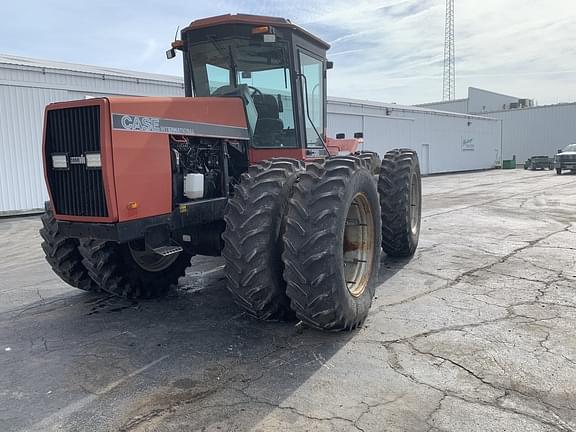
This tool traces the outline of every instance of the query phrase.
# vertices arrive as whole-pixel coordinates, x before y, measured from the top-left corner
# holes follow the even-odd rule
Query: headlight
[[[68,162],[67,155],[63,154],[53,154],[52,157],[52,168],[55,169],[68,169]]]
[[[99,153],[87,153],[85,154],[86,164],[87,168],[101,168],[101,154]]]

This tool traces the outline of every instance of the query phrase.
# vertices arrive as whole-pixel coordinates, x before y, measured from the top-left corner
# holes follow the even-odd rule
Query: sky
[[[290,19],[331,44],[328,57],[336,66],[328,75],[328,94],[332,96],[411,104],[434,102],[442,99],[442,84],[445,0],[214,0],[208,1],[164,0],[84,1],[80,0],[16,1],[4,0],[0,17],[0,53],[172,75],[182,75],[181,56],[168,62],[164,54],[179,27],[186,27],[193,19],[227,13],[245,13],[280,16]],[[576,0],[455,0],[456,98],[466,98],[468,86],[472,86],[520,97],[534,98],[539,105],[576,101]]]

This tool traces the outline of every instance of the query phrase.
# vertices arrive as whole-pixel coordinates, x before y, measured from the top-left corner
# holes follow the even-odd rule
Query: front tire
[[[222,254],[226,261],[227,287],[235,302],[252,316],[262,320],[281,320],[293,318],[294,314],[290,308],[290,301],[286,294],[286,284],[283,279],[282,250],[283,220],[290,191],[298,173],[304,169],[303,162],[290,159],[273,159],[264,161],[250,167],[247,173],[243,174],[240,184],[235,188],[234,196],[229,200],[225,215],[226,228],[223,235],[225,244]]]
[[[562,173],[562,169],[560,168],[556,168],[556,173],[557,175],[561,175]]]
[[[355,157],[335,157],[322,162],[310,163],[295,185],[293,195],[289,202],[284,239],[283,261],[285,265],[284,278],[287,282],[287,294],[291,300],[291,306],[300,320],[317,329],[334,331],[354,329],[363,323],[368,313],[375,291],[381,254],[381,243],[380,210],[374,177],[364,162]]]
[[[58,227],[53,212],[48,203],[45,206],[46,210],[41,219],[43,226],[40,230],[40,234],[43,239],[42,248],[45,254],[45,258],[54,272],[66,283],[76,288],[90,292],[100,292],[100,288],[90,277],[86,268],[82,262],[83,258],[78,249],[79,245],[78,239],[64,237],[58,231]]]
[[[181,252],[173,256],[163,257],[129,244],[119,244],[111,241],[93,240],[82,240],[79,249],[83,257],[83,262],[88,271],[91,278],[105,291],[116,296],[131,299],[146,299],[164,296],[172,285],[177,285],[179,278],[184,275],[185,269],[191,265],[191,255],[185,252]]]
[[[421,221],[421,177],[418,157],[415,151],[407,149],[397,149],[387,152],[383,159],[378,182],[378,190],[380,198],[382,225],[382,246],[387,255],[394,257],[408,257],[413,255],[418,245]]]

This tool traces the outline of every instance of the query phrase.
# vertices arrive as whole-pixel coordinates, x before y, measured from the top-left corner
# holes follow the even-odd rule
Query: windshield
[[[248,99],[247,104],[248,119],[253,133],[253,145],[257,147],[297,147],[297,142],[295,133],[293,103],[286,43],[282,41],[265,42],[251,38],[236,37],[217,40],[209,37],[204,41],[191,44],[189,50],[194,92],[195,96],[242,96]],[[254,106],[251,112],[249,106]]]
[[[563,149],[563,152],[576,152],[576,142],[575,144],[571,144],[567,146]]]

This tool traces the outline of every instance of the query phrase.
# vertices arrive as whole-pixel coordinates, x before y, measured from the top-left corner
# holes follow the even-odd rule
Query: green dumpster
[[[503,160],[502,164],[502,168],[505,169],[515,169],[516,167],[516,160],[512,160],[514,159],[510,160]]]

